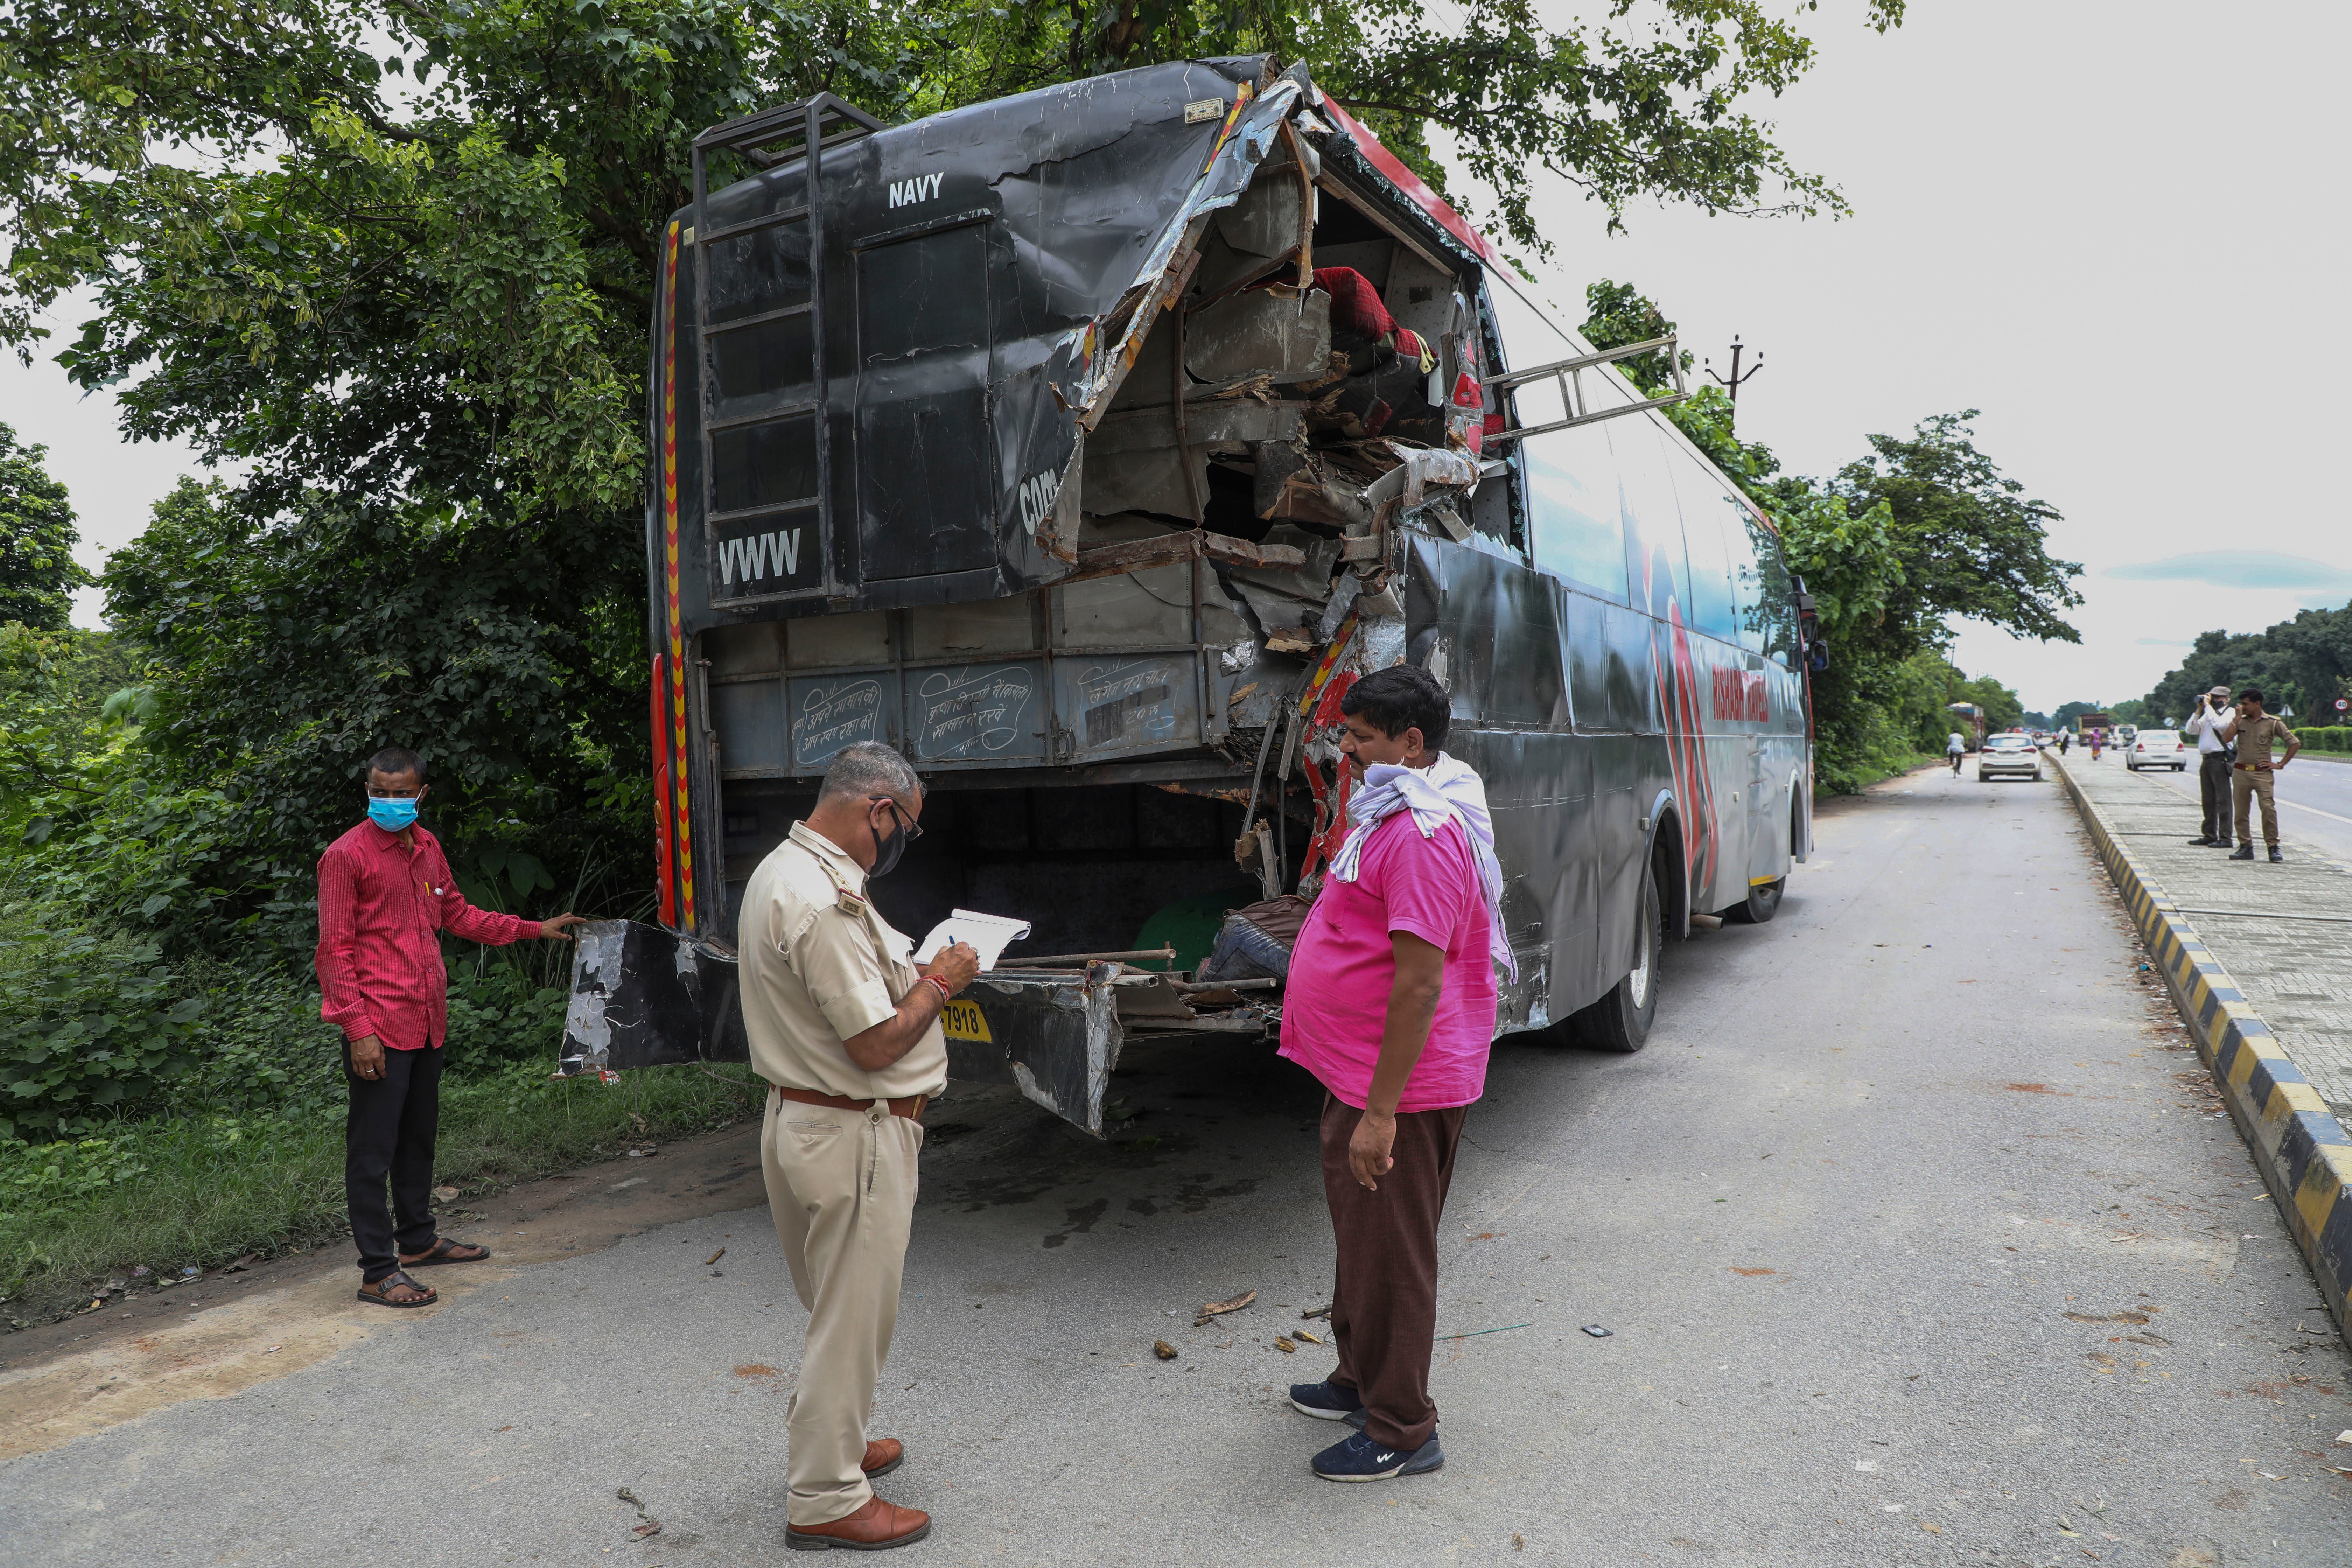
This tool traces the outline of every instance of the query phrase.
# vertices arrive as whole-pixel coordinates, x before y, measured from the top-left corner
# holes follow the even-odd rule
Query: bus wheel
[[[1570,1016],[1573,1035],[1581,1044],[1609,1051],[1630,1053],[1643,1049],[1656,1013],[1660,960],[1664,941],[1664,921],[1654,867],[1643,879],[1633,967],[1604,997]]]
[[[1767,883],[1751,886],[1746,900],[1724,911],[1727,918],[1745,923],[1759,925],[1770,921],[1776,913],[1785,885],[1785,878]]]

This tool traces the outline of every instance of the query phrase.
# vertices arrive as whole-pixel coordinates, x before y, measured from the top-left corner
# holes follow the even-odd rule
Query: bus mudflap
[[[748,1059],[748,1043],[742,1027],[734,955],[721,945],[646,923],[614,920],[587,921],[577,929],[570,994],[558,1069],[562,1077],[653,1066]]]

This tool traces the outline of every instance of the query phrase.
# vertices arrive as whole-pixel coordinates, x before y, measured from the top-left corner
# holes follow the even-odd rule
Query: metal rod
[[[1226,981],[1188,982],[1170,982],[1173,988],[1181,992],[1209,992],[1222,990],[1236,991],[1273,989],[1282,983],[1273,978],[1258,978]]]
[[[1082,963],[1159,959],[1172,962],[1175,956],[1172,946],[1156,950],[1139,950],[1025,957],[1001,961],[1003,967],[1025,968],[1054,964],[1067,964]]]

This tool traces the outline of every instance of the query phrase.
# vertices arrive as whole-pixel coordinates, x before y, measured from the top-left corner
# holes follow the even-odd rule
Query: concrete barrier
[[[2352,1177],[2352,1138],[2248,1002],[2226,969],[2086,796],[2060,756],[2046,755],[2073,801],[2124,900],[2268,1186],[2308,1261],[2340,1333],[2352,1344],[2352,1200],[2345,1191]]]

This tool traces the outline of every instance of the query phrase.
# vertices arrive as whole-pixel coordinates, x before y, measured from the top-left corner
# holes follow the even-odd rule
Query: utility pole
[[[1728,379],[1713,372],[1710,360],[1702,363],[1708,374],[1728,389],[1730,398],[1736,406],[1739,386],[1760,370],[1762,357],[1759,351],[1755,363],[1743,374],[1740,369],[1740,363],[1744,346],[1736,333],[1731,349],[1731,374]]]

